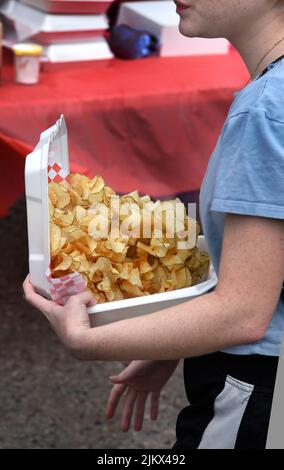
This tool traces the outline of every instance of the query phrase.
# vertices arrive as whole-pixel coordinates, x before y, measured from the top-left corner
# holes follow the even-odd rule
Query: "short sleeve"
[[[266,217],[271,218],[284,219],[284,110],[283,114],[283,122],[267,116],[264,109],[256,109],[230,117],[226,122],[222,141],[220,146],[221,150],[212,198],[211,211]]]

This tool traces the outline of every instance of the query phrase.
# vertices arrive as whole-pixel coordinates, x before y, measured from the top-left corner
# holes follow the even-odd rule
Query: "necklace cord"
[[[252,82],[255,77],[255,75],[263,61],[274,49],[276,47],[284,40],[284,38],[283,36],[280,40],[275,43],[269,51],[265,53],[265,55],[261,58],[256,67],[250,78],[246,84],[245,87],[251,80]]]

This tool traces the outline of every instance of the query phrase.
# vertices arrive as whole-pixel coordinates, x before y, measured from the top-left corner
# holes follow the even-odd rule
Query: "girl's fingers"
[[[34,288],[30,282],[29,276],[27,276],[23,284],[24,295],[26,300],[43,313],[49,322],[53,324],[55,320],[54,316],[63,311],[63,307],[50,300],[48,300],[41,296],[36,293]],[[90,292],[85,291],[81,293],[70,297],[66,305],[67,309],[69,313],[69,317],[74,313],[77,317],[79,312],[85,312],[87,306],[91,306],[96,304],[96,301]],[[87,311],[86,313],[86,317],[88,320]]]
[[[160,392],[156,392],[155,394],[154,391],[151,395],[150,415],[151,420],[156,420],[158,416],[159,408],[159,404]]]
[[[133,365],[134,361],[133,361],[129,363],[127,367],[126,367],[121,371],[117,374],[109,377],[110,380],[114,383],[120,383],[129,381],[131,379],[133,371]]]
[[[147,398],[147,393],[138,393],[137,399],[136,400],[135,409],[134,428],[135,431],[139,431],[142,429],[145,411],[145,407]]]
[[[71,296],[66,304],[66,306],[70,307],[71,309],[75,309],[75,310],[81,307],[92,306],[96,305],[96,300],[93,296],[89,291],[86,290],[78,294],[74,295]]]
[[[55,308],[58,309],[62,309],[62,308],[52,301],[46,299],[40,295],[36,293],[31,283],[30,284],[29,276],[27,276],[23,284],[23,288],[25,296],[25,299],[39,310],[46,316],[49,321],[50,317],[50,316],[53,312]]]
[[[106,414],[107,418],[111,419],[114,415],[118,404],[121,397],[125,391],[128,385],[124,384],[120,384],[122,385],[115,385],[112,389],[110,393],[106,408]]]
[[[121,422],[121,430],[126,433],[129,429],[133,412],[134,407],[136,400],[138,392],[132,388],[128,388],[128,390],[126,396],[122,415]]]

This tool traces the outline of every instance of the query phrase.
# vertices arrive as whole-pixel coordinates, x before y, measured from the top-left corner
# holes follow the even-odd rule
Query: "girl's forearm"
[[[126,360],[141,359],[160,360],[177,359],[202,355],[220,350],[234,345],[256,341],[259,339],[257,328],[252,328],[249,313],[242,310],[241,306],[231,300],[225,300],[214,292],[201,297],[155,313],[117,322],[89,330],[85,339],[88,350],[89,360]]]

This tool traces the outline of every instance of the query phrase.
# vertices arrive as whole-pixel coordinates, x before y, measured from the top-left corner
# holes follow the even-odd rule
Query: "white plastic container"
[[[41,57],[43,53],[43,49],[40,45],[23,43],[24,44],[17,44],[13,46],[14,55],[15,75],[15,81],[21,84],[30,85],[35,84],[39,82],[40,68],[40,63]]]
[[[50,159],[60,164],[65,175],[69,173],[67,130],[63,115],[54,126],[41,134],[39,143],[31,154],[26,157],[25,178],[27,210],[29,253],[29,265],[31,281],[37,291],[46,297],[51,299],[50,286],[46,273],[49,267],[50,252],[49,243],[48,183],[48,166]],[[217,284],[217,276],[211,264],[207,278],[195,286],[153,295],[115,301],[97,305],[88,309],[92,326],[96,326],[128,318],[149,314],[192,299],[207,292]],[[207,251],[207,246],[204,237],[200,236],[198,240],[198,247],[203,251]]]
[[[117,22],[117,24],[125,24],[136,29],[146,30],[155,36],[160,39],[161,45],[160,56],[187,56],[219,54],[227,54],[229,51],[229,42],[223,38],[212,39],[194,38],[189,38],[182,35],[179,31],[178,27],[180,19],[176,11],[176,6],[172,0],[170,1],[151,1],[122,3]]]

